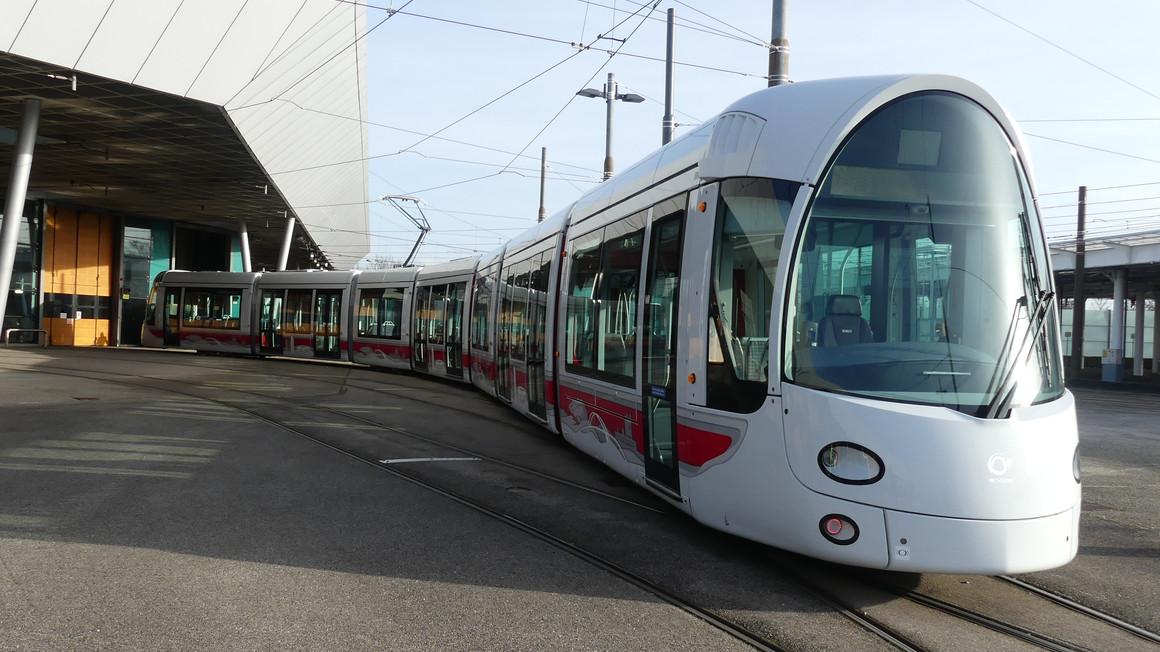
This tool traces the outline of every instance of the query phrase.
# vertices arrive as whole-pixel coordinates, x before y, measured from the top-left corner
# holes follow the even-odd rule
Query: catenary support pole
[[[252,271],[252,263],[247,225],[244,219],[238,219],[241,249],[243,271],[248,273]]]
[[[279,259],[277,271],[285,271],[288,263],[290,251],[292,245],[294,232],[296,223],[296,218],[288,215],[286,231]]]
[[[667,15],[666,64],[665,69],[665,96],[664,100],[665,110],[662,122],[662,146],[672,141],[674,131],[673,108],[673,85],[674,33],[675,13],[673,8],[668,8]]]
[[[1135,317],[1133,343],[1133,376],[1144,376],[1144,341],[1145,319],[1145,297],[1143,291],[1138,291],[1136,296],[1135,305]]]
[[[1152,346],[1152,372],[1155,374],[1160,374],[1160,286],[1158,286],[1152,291],[1153,311]]]
[[[543,222],[547,215],[545,203],[545,191],[547,166],[546,157],[546,147],[541,147],[541,154],[540,187],[539,207],[538,214],[538,222]]]
[[[605,89],[605,98],[607,103],[606,124],[606,154],[604,162],[604,169],[603,178],[607,181],[613,174],[613,160],[611,151],[612,135],[613,113],[613,108],[617,93],[617,89],[614,74],[610,72],[607,77],[607,83]]]
[[[1077,231],[1075,249],[1073,310],[1071,331],[1072,335],[1071,357],[1069,367],[1071,377],[1077,377],[1083,367],[1083,356],[1084,334],[1086,311],[1086,293],[1085,244],[1086,198],[1087,190],[1086,186],[1080,186],[1078,190]]]
[[[1112,272],[1113,284],[1113,301],[1112,301],[1108,349],[1104,354],[1102,373],[1102,380],[1108,382],[1122,382],[1123,376],[1126,294],[1126,269],[1117,269]]]
[[[35,98],[24,101],[22,123],[14,151],[10,173],[2,227],[0,227],[0,323],[3,322],[8,300],[20,226],[23,220],[23,212],[39,121],[40,101]]]
[[[789,83],[789,41],[787,37],[787,22],[788,18],[787,5],[788,0],[773,0],[773,8],[771,46],[769,56],[768,83],[770,87]]]

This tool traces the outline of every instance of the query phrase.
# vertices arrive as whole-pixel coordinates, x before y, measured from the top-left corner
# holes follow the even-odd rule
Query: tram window
[[[713,249],[708,331],[709,344],[707,398],[709,407],[738,412],[751,412],[759,408],[766,396],[770,357],[770,318],[774,295],[774,279],[785,232],[785,225],[796,189],[795,184],[768,179],[739,178],[722,181],[720,188]]]
[[[378,336],[379,314],[379,307],[381,300],[377,297],[373,295],[373,291],[365,290],[360,294],[358,314],[358,333],[360,337],[374,337]]]
[[[380,290],[365,290],[360,293],[358,319],[358,332],[360,337],[394,339],[400,339],[401,334],[402,301],[403,291],[398,288],[388,288]]]
[[[597,292],[599,349],[597,368],[607,379],[620,384],[633,385],[635,375],[637,304],[644,235],[644,228],[633,228],[643,223],[643,213],[636,219],[630,218],[608,226],[605,230],[600,280]]]
[[[595,339],[596,305],[594,295],[600,266],[601,250],[600,246],[602,231],[596,231],[572,242],[572,256],[566,319],[566,366],[569,371],[582,373],[595,368]]]
[[[238,330],[240,326],[241,291],[230,289],[210,289],[190,288],[185,291],[182,306],[182,323],[189,327]]]
[[[547,251],[532,259],[534,267],[531,275],[529,298],[529,338],[528,348],[529,362],[543,363],[546,358],[546,332],[549,279],[551,261],[554,257],[552,251]]]
[[[491,276],[494,270],[490,268],[477,276],[475,286],[472,312],[471,331],[471,344],[472,348],[483,351],[488,351],[490,338],[489,325],[492,281]]]
[[[165,305],[166,317],[169,328],[175,331],[178,327],[178,316],[181,312],[178,300],[180,292],[180,288],[171,288],[167,290],[165,298]]]
[[[313,332],[312,323],[313,292],[309,290],[288,290],[284,309],[283,330],[287,333],[309,334]]]
[[[158,285],[153,285],[148,296],[147,302],[145,323],[148,325],[153,326],[157,325],[157,304]]]
[[[401,339],[401,333],[403,302],[403,288],[388,288],[383,291],[379,313],[380,320],[378,332],[381,337],[396,340]]]
[[[508,290],[511,294],[511,311],[509,316],[510,348],[510,359],[524,361],[526,357],[528,287],[531,265],[530,261],[522,261],[512,266],[512,272],[509,278],[509,286]]]
[[[427,317],[428,337],[427,341],[432,344],[442,345],[444,341],[444,320],[446,308],[446,285],[431,286],[429,310]]]

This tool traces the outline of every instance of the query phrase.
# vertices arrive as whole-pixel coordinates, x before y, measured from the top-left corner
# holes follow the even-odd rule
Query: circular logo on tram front
[[[1003,476],[1008,472],[1011,466],[1011,459],[994,453],[988,460],[987,467],[991,474],[997,476]]]

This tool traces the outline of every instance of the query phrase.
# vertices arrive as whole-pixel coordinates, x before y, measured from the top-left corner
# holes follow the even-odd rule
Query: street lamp
[[[618,93],[614,75],[610,71],[607,82],[602,90],[587,88],[578,91],[575,95],[591,98],[601,98],[607,100],[606,135],[606,153],[604,161],[604,169],[603,180],[609,179],[613,173],[613,161],[611,151],[613,113],[613,101],[618,100],[633,103],[642,103],[645,98],[637,94],[631,93]]]

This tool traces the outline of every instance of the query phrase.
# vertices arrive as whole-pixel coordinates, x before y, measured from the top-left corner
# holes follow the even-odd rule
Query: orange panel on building
[[[53,345],[78,346],[105,345],[109,343],[115,229],[116,219],[107,215],[83,212],[65,207],[47,205],[45,213],[45,225],[42,286],[46,294],[44,323]]]

